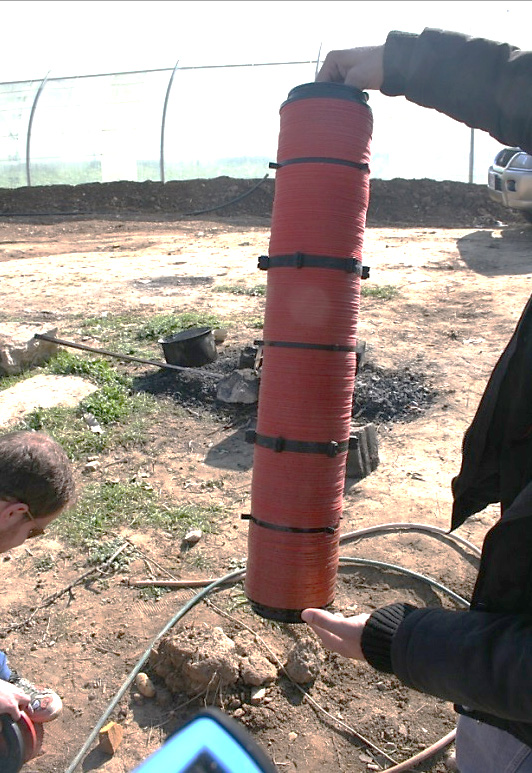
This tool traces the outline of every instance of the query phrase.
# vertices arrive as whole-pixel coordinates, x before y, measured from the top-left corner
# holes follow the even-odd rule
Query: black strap
[[[277,531],[293,533],[306,533],[310,534],[317,533],[322,533],[333,534],[339,529],[339,524],[332,526],[306,528],[292,527],[274,524],[260,520],[249,514],[242,514],[241,517],[244,520],[249,520],[261,527]]]
[[[255,430],[247,430],[245,434],[246,443],[254,443],[262,447],[278,452],[286,451],[289,452],[323,454],[331,458],[333,458],[347,451],[349,446],[349,440],[341,441],[334,441],[322,442],[291,440],[281,437],[275,437],[258,434]]]
[[[316,350],[330,351],[357,352],[357,346],[334,344],[323,344],[298,342],[280,341],[261,341],[259,345],[273,347],[296,348]]]
[[[340,270],[357,275],[364,279],[369,277],[369,267],[363,266],[360,261],[352,257],[346,258],[341,258],[319,255],[312,255],[301,252],[297,252],[292,254],[271,256],[259,256],[258,263],[259,270],[267,270],[271,268],[322,268]]]
[[[286,160],[282,162],[269,162],[269,169],[277,169],[294,164],[307,163],[324,163],[336,165],[343,165],[369,172],[369,165],[366,163],[352,161],[344,159],[325,157],[300,157]]]

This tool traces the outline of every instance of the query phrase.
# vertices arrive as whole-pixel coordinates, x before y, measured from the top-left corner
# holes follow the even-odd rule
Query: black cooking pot
[[[171,336],[158,340],[162,346],[165,359],[167,363],[184,367],[198,367],[215,361],[217,357],[217,350],[212,329],[208,327],[191,328]]]

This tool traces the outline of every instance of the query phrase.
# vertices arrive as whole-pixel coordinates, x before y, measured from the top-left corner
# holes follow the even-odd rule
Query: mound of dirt
[[[223,176],[212,179],[199,179],[175,181],[164,183],[148,181],[139,183],[126,181],[77,185],[58,185],[0,189],[0,216],[57,216],[127,214],[151,214],[160,217],[188,218],[212,212],[220,217],[249,216],[267,218],[271,216],[275,183],[270,177],[262,180],[236,179]],[[371,183],[371,194],[367,220],[368,226],[467,227],[488,226],[500,223],[522,222],[520,214],[502,207],[489,199],[486,186],[449,181],[395,179],[391,180],[373,179]]]

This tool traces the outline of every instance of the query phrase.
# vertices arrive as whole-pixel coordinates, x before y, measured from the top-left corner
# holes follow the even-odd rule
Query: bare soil
[[[452,478],[459,470],[461,442],[493,366],[509,338],[532,287],[532,228],[488,201],[483,187],[427,181],[375,181],[366,232],[364,260],[371,268],[370,284],[396,286],[400,293],[390,301],[363,297],[358,330],[368,349],[357,380],[358,420],[373,420],[378,427],[380,465],[366,479],[346,481],[342,534],[377,525],[404,522],[449,528]],[[101,575],[97,572],[48,605],[43,603],[88,571],[86,556],[47,535],[2,557],[3,592],[2,645],[14,666],[28,678],[54,687],[64,699],[63,716],[45,729],[44,753],[26,765],[27,773],[57,773],[67,769],[123,683],[161,629],[198,590],[173,590],[151,600],[129,581],[152,577],[199,579],[222,577],[245,561],[247,528],[240,514],[249,512],[253,451],[243,436],[255,418],[255,406],[229,409],[216,403],[212,379],[194,380],[138,364],[129,366],[138,388],[152,392],[169,407],[165,420],[153,423],[143,449],[101,454],[100,467],[88,475],[82,461],[76,470],[80,489],[90,481],[139,481],[184,503],[221,505],[215,529],[190,548],[164,532],[125,527],[116,535],[135,546],[128,561]],[[0,191],[0,319],[39,325],[43,320],[57,324],[59,337],[79,341],[81,316],[127,314],[131,317],[204,309],[229,321],[229,334],[211,370],[233,367],[241,350],[261,334],[248,322],[264,313],[264,297],[215,293],[217,284],[252,286],[267,280],[256,268],[257,256],[267,254],[273,186],[269,179],[234,205],[218,206],[245,194],[257,181],[219,180],[176,183],[114,184]],[[217,704],[247,728],[282,771],[359,773],[388,766],[373,745],[395,760],[405,760],[451,731],[455,720],[451,704],[415,692],[365,666],[327,653],[316,678],[303,687],[315,703],[309,702],[280,669],[295,642],[310,634],[304,625],[275,625],[256,616],[246,603],[241,583],[217,590],[192,608],[177,626],[220,626],[230,638],[254,633],[248,648],[278,664],[278,676],[257,705],[251,703],[251,688],[239,681],[228,689],[208,689],[195,699],[183,693],[169,699],[152,673],[160,698],[143,698],[129,687],[110,716],[124,727],[124,740],[113,757],[92,746],[79,771],[130,772],[201,706]],[[430,576],[467,599],[472,591],[477,563],[472,553],[414,529],[344,541],[341,554],[387,562]],[[334,609],[349,614],[400,600],[456,608],[455,601],[414,578],[386,568],[341,566]],[[499,515],[495,505],[468,520],[458,534],[478,546]],[[446,769],[441,754],[416,769],[440,773]],[[98,337],[83,342],[98,347]]]

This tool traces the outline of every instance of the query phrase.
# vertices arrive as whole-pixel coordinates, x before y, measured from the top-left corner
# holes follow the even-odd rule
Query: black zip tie
[[[277,437],[266,436],[257,433],[256,430],[246,430],[245,435],[246,442],[255,444],[268,449],[272,450],[277,453],[286,452],[323,454],[330,458],[334,458],[340,454],[346,452],[349,447],[349,439],[344,441],[335,441],[333,440],[326,442],[290,440],[281,436]]]
[[[292,254],[272,256],[259,256],[257,265],[260,270],[267,270],[271,268],[322,268],[339,270],[355,274],[366,280],[369,276],[369,267],[363,266],[360,261],[352,257],[346,258],[341,258],[319,255],[312,255],[301,252],[296,252]]]
[[[293,348],[315,350],[328,351],[357,352],[357,346],[334,344],[323,344],[281,341],[261,341],[259,345],[263,346],[274,347]]]
[[[240,519],[251,521],[261,527],[277,531],[306,534],[322,533],[333,534],[338,530],[339,524],[335,526],[317,527],[303,528],[286,526],[274,524],[257,519],[251,514],[242,514]]]
[[[369,172],[369,165],[365,163],[336,158],[324,157],[300,157],[286,160],[282,162],[269,162],[269,168],[276,169],[295,164],[308,163],[323,163],[327,164],[348,166],[354,168],[367,172]]]

